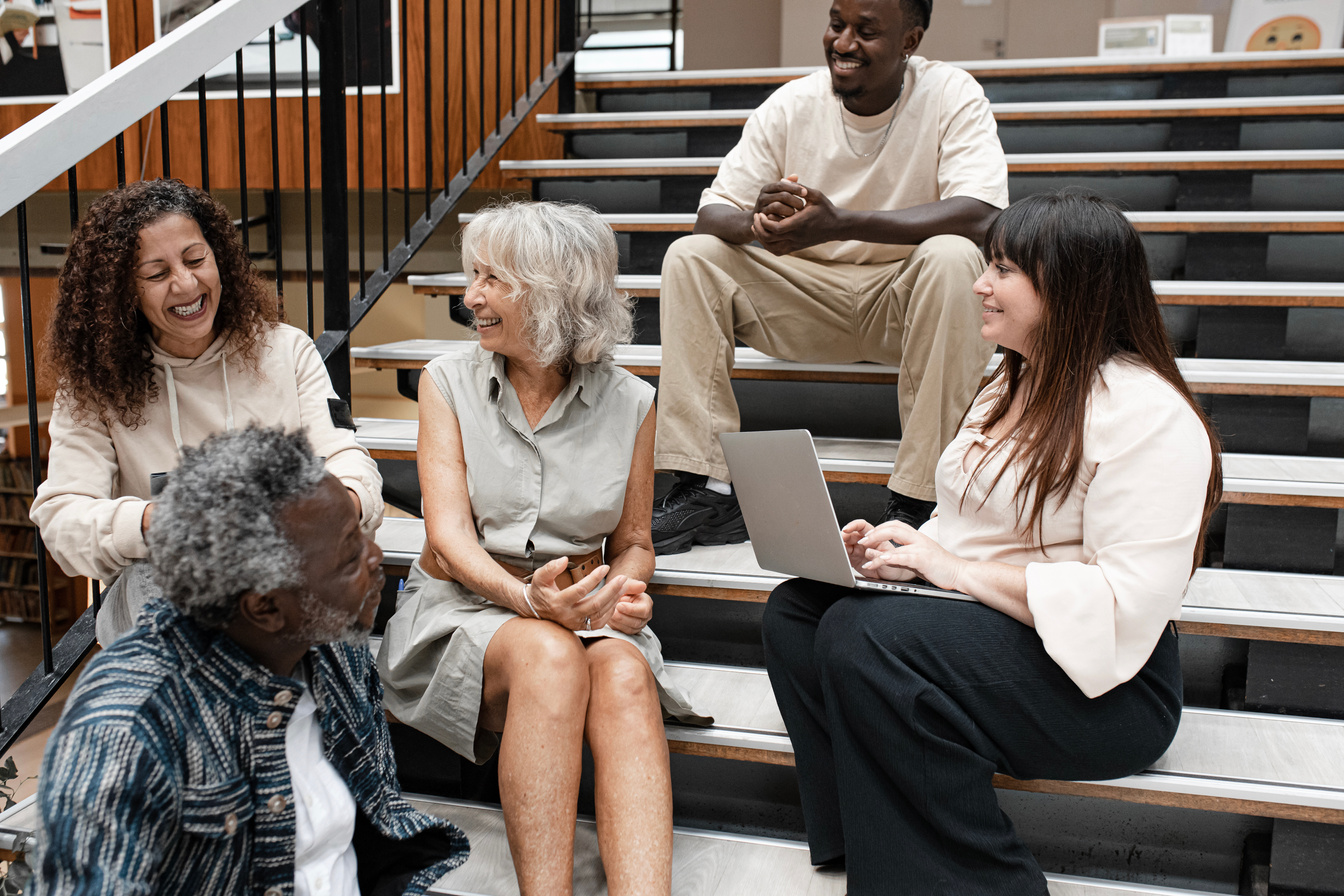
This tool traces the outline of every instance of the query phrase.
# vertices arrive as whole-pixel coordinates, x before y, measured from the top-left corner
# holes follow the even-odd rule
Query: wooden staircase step
[[[1186,708],[1173,745],[1149,770],[1126,778],[1101,782],[1023,781],[996,774],[995,785],[1000,788],[1124,800],[1141,803],[1338,824],[1344,823],[1344,768],[1336,760],[1344,749],[1344,721],[1204,709]],[[709,729],[668,724],[669,745],[673,751],[786,765],[794,764],[792,751],[765,670],[668,662],[672,677],[690,693],[693,705],[716,718]]]
[[[1291,54],[1225,53],[1193,57],[1067,57],[1040,59],[963,61],[950,63],[969,72],[979,81],[1041,78],[1158,76],[1170,73],[1226,72],[1237,73],[1276,71],[1331,70],[1344,68],[1344,52],[1336,50],[1295,52]],[[589,91],[608,90],[664,90],[678,88],[782,84],[817,71],[819,66],[771,68],[700,70],[644,73],[609,73],[581,75],[576,80],[576,89]]]
[[[1344,459],[1277,455],[1224,453],[1224,503],[1344,509]],[[899,443],[893,440],[819,438],[814,440],[820,464],[827,481],[886,485]],[[357,418],[358,441],[376,457],[391,459],[414,459],[419,421],[383,418]]]
[[[1344,169],[1344,150],[1217,150],[1197,151],[1063,153],[1023,153],[1006,155],[1009,174],[1040,173],[1136,173],[1206,171],[1311,171]],[[503,161],[499,165],[506,176],[522,179],[624,177],[715,176],[721,157],[671,157],[666,158],[586,159],[555,159]]]
[[[1186,594],[1177,630],[1186,634],[1344,646],[1344,577],[1225,569],[1201,568],[1195,572]],[[685,553],[659,556],[649,587],[651,593],[719,600],[764,602],[773,588],[789,577],[759,567],[749,542],[737,545],[697,546]],[[405,568],[419,555],[425,540],[423,520],[388,518],[376,535],[389,567]]]
[[[1271,361],[1199,358],[1179,358],[1178,363],[1192,391],[1203,394],[1313,396],[1344,397],[1344,363]],[[888,365],[861,363],[819,363],[782,361],[749,348],[737,348],[733,378],[771,380],[892,384],[898,380],[899,368]],[[350,349],[353,366],[381,369],[421,369],[427,361],[446,353],[470,353],[476,343],[469,340],[437,340],[416,339]],[[615,363],[641,376],[657,376],[661,369],[661,345],[621,345],[615,352]],[[999,363],[997,354],[987,363],[984,376],[989,376]]]
[[[1260,281],[1208,281],[1160,280],[1152,284],[1159,303],[1178,305],[1297,307],[1344,307],[1344,283]],[[470,282],[464,271],[431,275],[413,275],[407,278],[415,294],[461,296]],[[659,297],[662,278],[658,275],[620,275],[617,279],[618,288],[635,297]],[[1302,221],[1302,225],[1344,229],[1344,214],[1320,213],[1333,220],[1318,223]],[[1289,213],[1295,218],[1316,213]],[[1131,220],[1139,216],[1153,213],[1130,213]],[[621,216],[641,219],[654,216]],[[1231,233],[1234,224],[1224,224]],[[1193,218],[1193,214],[1184,214],[1183,219]],[[693,219],[694,215],[662,217],[684,217]],[[1220,215],[1245,213],[1206,213]],[[1294,232],[1319,232],[1323,231],[1299,230]]]
[[[1126,801],[1153,805],[1344,825],[1344,767],[1337,760],[1344,752],[1344,720],[1186,707],[1175,738],[1165,754],[1148,769],[1132,776],[1104,781],[1019,780],[1002,774],[994,776],[996,788]],[[794,765],[793,750],[765,669],[682,662],[664,664],[672,678],[686,691],[697,710],[715,718],[711,727],[666,724],[669,748],[675,753],[786,766]]]
[[[1344,212],[1324,211],[1182,211],[1129,211],[1124,214],[1138,231],[1147,233],[1344,233]],[[696,215],[687,213],[612,213],[600,215],[615,232],[658,232],[691,233],[696,222]],[[464,226],[475,218],[475,213],[461,213],[458,222]],[[1286,286],[1282,281],[1270,281],[1267,285]],[[1231,285],[1234,281],[1201,281]],[[1179,283],[1184,281],[1157,281]]]
[[[1344,94],[1277,97],[1231,97],[1179,99],[992,103],[991,111],[998,122],[1035,121],[1139,121],[1205,118],[1326,117],[1344,115]],[[544,129],[559,133],[618,130],[623,131],[653,129],[675,130],[712,127],[742,127],[753,109],[549,114],[538,114],[537,121]]]
[[[674,830],[672,896],[840,896],[847,890],[844,871],[813,869],[805,842],[676,826]],[[443,896],[516,896],[518,889],[511,861],[501,809],[493,805],[408,794],[417,808],[453,821],[466,833],[473,847],[467,862],[434,885],[429,892]],[[1209,896],[1202,892],[1068,875],[1046,874],[1050,896]],[[593,818],[580,816],[575,835],[574,893],[584,896],[603,896],[607,892]]]
[[[847,889],[844,871],[813,869],[805,842],[676,826],[673,835],[673,896],[841,896]],[[501,809],[495,805],[409,793],[406,798],[420,810],[450,820],[466,834],[472,847],[467,862],[434,884],[428,892],[442,896],[517,896],[518,890]],[[1047,874],[1051,896],[1209,896],[1203,892],[1067,875]],[[574,892],[586,896],[600,896],[607,892],[593,818],[581,817],[576,828]],[[0,851],[20,846],[31,848],[37,834],[36,797],[31,797],[0,815]]]

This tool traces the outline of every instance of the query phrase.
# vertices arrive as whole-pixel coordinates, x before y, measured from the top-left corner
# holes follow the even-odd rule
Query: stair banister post
[[[350,311],[349,283],[350,277],[349,249],[345,30],[344,0],[318,0],[320,80],[320,133],[319,137],[323,246],[323,264],[324,330],[338,337],[338,344],[326,357],[326,367],[337,395],[349,403],[351,395],[349,343]]]
[[[561,55],[574,53],[577,48],[578,10],[576,0],[557,0],[556,24],[557,32],[557,57],[554,64],[559,65]],[[572,114],[575,110],[575,78],[574,67],[572,63],[565,66],[558,79],[556,87],[558,91],[558,112],[562,114]]]

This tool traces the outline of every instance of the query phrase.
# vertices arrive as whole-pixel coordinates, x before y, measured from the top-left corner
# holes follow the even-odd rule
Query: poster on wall
[[[110,69],[110,51],[105,0],[0,0],[0,104],[54,103],[77,91]]]
[[[366,94],[379,92],[382,83],[389,94],[400,90],[399,20],[397,5],[388,0],[374,1],[345,4],[345,80],[348,92],[355,93],[361,84]],[[310,91],[315,91],[320,70],[319,53],[320,35],[316,10],[310,2],[306,17],[296,11],[275,24],[277,92],[282,96],[298,96],[302,87],[302,48],[306,44]],[[245,96],[269,96],[270,74],[269,32],[263,32],[242,48],[243,87]],[[211,7],[217,0],[154,0],[155,35],[158,40]],[[205,74],[207,93],[236,95],[237,82],[236,56],[231,55]],[[177,95],[176,99],[196,99],[193,91]]]
[[[1340,49],[1344,31],[1344,0],[1234,0],[1231,11],[1224,47],[1224,52],[1267,51],[1273,52],[1324,49]]]

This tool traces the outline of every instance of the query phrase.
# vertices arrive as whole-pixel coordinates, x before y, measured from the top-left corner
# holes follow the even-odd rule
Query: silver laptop
[[[854,588],[971,600],[967,595],[922,584],[883,581],[859,577],[851,566],[812,438],[808,430],[721,433],[720,439],[758,564],[763,568],[788,575]]]

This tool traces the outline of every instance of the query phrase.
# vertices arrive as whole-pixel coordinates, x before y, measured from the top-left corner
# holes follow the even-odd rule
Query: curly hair
[[[157,502],[147,539],[154,576],[164,595],[204,629],[223,629],[235,618],[240,597],[247,592],[263,593],[304,586],[298,550],[284,534],[277,517],[290,502],[312,493],[327,475],[322,460],[314,456],[305,432],[253,426],[212,436],[198,446],[183,448],[181,465],[172,472]]]
[[[116,422],[131,429],[144,422],[144,406],[157,398],[148,321],[140,310],[134,272],[141,230],[168,215],[178,214],[196,221],[213,253],[223,289],[215,319],[216,333],[228,337],[231,353],[255,370],[261,332],[281,318],[270,290],[248,257],[228,210],[208,194],[175,179],[132,182],[97,199],[74,230],[66,261],[59,276],[57,298],[47,331],[45,347],[49,364],[43,378],[69,403],[76,419],[93,417],[105,424]]]
[[[488,264],[513,297],[520,296],[524,310],[523,329],[527,343],[539,364],[563,367],[609,361],[617,344],[631,340],[633,329],[633,299],[617,290],[618,250],[614,232],[595,210],[578,204],[550,202],[508,202],[482,209],[462,232],[462,257],[464,267],[480,262]]]

